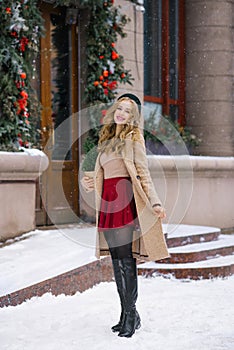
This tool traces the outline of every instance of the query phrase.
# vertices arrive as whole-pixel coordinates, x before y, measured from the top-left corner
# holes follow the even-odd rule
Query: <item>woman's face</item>
[[[118,105],[118,106],[114,114],[114,121],[115,123],[120,125],[125,124],[128,122],[132,115],[132,105],[130,101],[121,101]]]

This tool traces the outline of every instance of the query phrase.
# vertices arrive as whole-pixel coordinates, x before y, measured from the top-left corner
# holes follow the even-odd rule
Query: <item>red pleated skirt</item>
[[[98,227],[99,231],[109,229],[120,228],[129,225],[133,226],[137,225],[137,213],[136,208],[131,181],[129,177],[117,177],[115,178],[104,179],[103,188],[99,218]]]

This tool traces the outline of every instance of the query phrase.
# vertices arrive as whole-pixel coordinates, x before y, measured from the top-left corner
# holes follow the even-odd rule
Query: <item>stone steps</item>
[[[196,243],[208,242],[212,241],[217,240],[219,236],[221,231],[219,228],[211,227],[184,225],[167,225],[164,229],[168,232],[166,236],[167,242],[168,247],[171,248],[184,245]]]
[[[184,279],[199,279],[203,278],[224,277],[234,274],[234,235],[221,235],[219,228],[209,227],[190,227],[186,225],[181,225],[176,228],[167,234],[167,241],[170,254],[170,258],[155,262],[144,263],[138,265],[138,273],[147,276],[158,274],[163,275],[172,275],[177,278]]]
[[[234,274],[234,255],[228,255],[228,256],[211,259],[194,263],[174,264],[146,263],[138,265],[138,274],[146,276],[163,275],[172,276],[179,279],[192,279],[196,280],[201,279],[208,279],[218,277],[222,277],[222,278],[230,276]]]
[[[219,228],[182,225],[176,226],[168,225],[166,231],[166,235],[170,253],[171,255],[170,259],[165,259],[160,262],[152,262],[142,263],[138,265],[138,274],[146,276],[162,275],[163,276],[174,276],[175,278],[187,280],[191,279],[198,280],[219,277],[223,278],[234,274],[234,235],[221,235]],[[63,293],[67,295],[72,295],[78,291],[82,292],[96,284],[105,281],[111,281],[113,277],[112,266],[110,257],[105,257],[43,281],[0,297],[0,307],[18,305],[26,300],[36,296],[40,296],[50,291],[53,295],[58,295]]]
[[[193,244],[171,248],[169,250],[171,257],[163,260],[159,262],[166,263],[178,263],[195,262],[212,258],[219,256],[224,256],[232,254],[234,251],[234,235],[220,235],[218,239],[212,242],[205,242],[201,243]]]

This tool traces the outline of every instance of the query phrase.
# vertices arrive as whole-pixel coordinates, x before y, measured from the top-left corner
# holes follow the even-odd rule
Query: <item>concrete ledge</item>
[[[195,172],[212,170],[219,171],[230,171],[234,173],[234,157],[220,157],[198,156],[191,156],[187,155],[175,156],[164,156],[151,155],[147,156],[149,164],[150,170],[157,171],[158,167],[158,161],[163,168],[165,172],[173,171],[179,168],[184,171],[191,171]]]
[[[35,227],[35,208],[36,180],[47,167],[49,163],[47,156],[42,152],[38,150],[26,150],[23,152],[0,152],[0,222],[0,241],[4,241],[10,238],[13,238],[25,232],[32,231]]]
[[[169,223],[215,226],[222,229],[234,227],[233,203],[234,193],[234,157],[212,157],[190,156],[160,156],[152,155],[148,157],[150,171],[157,191],[167,210],[167,219]]]
[[[19,180],[30,180],[35,181],[38,176],[48,167],[49,162],[47,156],[42,152],[38,150],[27,150],[26,148],[24,152],[0,152],[0,181]]]
[[[10,306],[14,306],[18,305],[31,298],[37,296],[41,296],[46,293],[51,293],[54,295],[64,294],[67,295],[72,295],[79,291],[82,292],[88,289],[101,282],[110,281],[112,280],[113,276],[111,260],[108,256],[104,258],[80,267],[71,271],[64,273],[53,278],[49,279],[28,287],[9,294],[5,296],[0,297],[0,307]]]

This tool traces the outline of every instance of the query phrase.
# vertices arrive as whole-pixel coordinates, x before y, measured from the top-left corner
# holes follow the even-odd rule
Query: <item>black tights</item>
[[[117,229],[111,229],[107,231],[104,231],[104,235],[107,242],[112,259],[132,258],[132,248],[133,228],[130,226],[125,226],[125,227]]]

